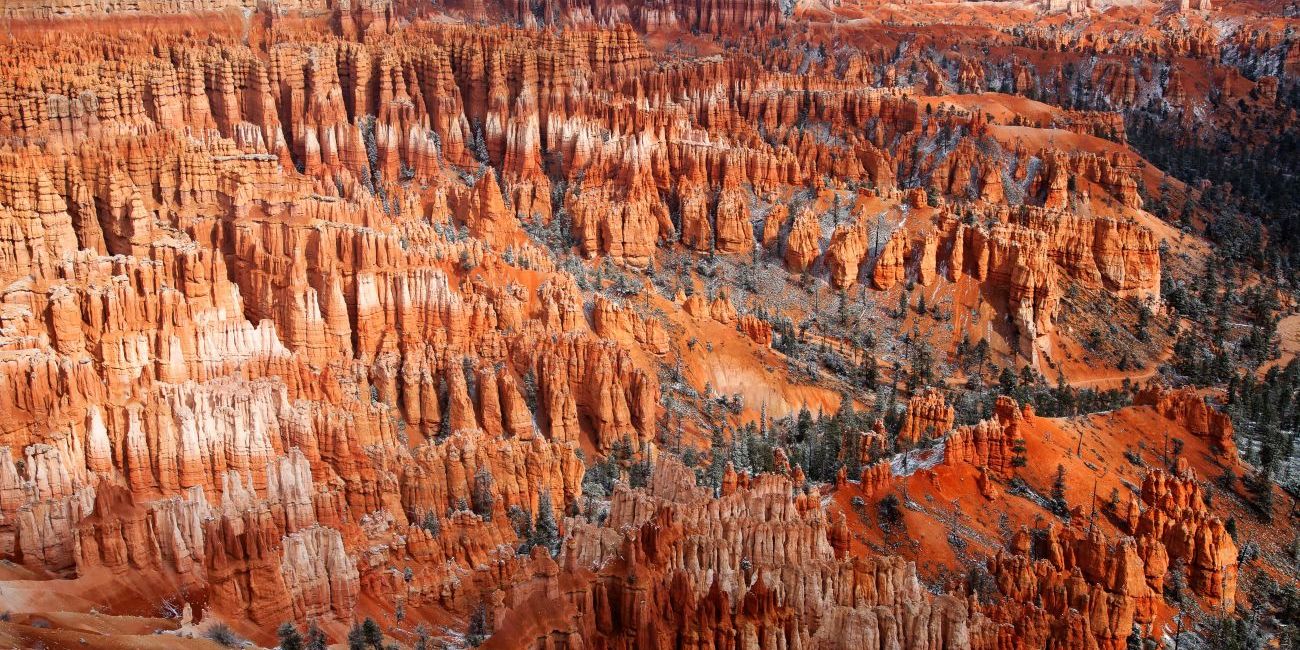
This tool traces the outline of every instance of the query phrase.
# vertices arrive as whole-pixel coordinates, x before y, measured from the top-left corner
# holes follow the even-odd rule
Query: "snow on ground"
[[[894,477],[904,477],[909,476],[919,470],[928,470],[940,464],[945,459],[946,440],[939,440],[933,447],[922,449],[916,449],[895,455],[891,461],[891,470]]]

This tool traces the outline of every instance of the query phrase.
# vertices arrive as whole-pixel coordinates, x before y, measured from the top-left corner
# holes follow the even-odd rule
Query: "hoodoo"
[[[1014,2],[519,0],[5,0],[0,53],[0,648],[352,648],[976,650],[1295,647],[1300,564],[1300,337],[1297,121],[1300,18],[1282,4],[1071,0]]]

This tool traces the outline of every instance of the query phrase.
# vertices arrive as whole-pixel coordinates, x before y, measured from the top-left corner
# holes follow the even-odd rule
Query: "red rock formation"
[[[653,354],[663,355],[668,352],[668,338],[662,324],[653,318],[646,318],[627,307],[619,306],[603,296],[597,295],[592,313],[594,330],[600,336],[625,340],[631,343],[638,344]]]
[[[839,227],[834,232],[827,250],[825,259],[830,271],[832,285],[837,288],[845,288],[856,282],[859,274],[860,263],[868,254],[868,235],[863,224],[859,222],[854,224]]]
[[[1148,585],[1143,574],[1143,562],[1132,539],[1125,539],[1111,545],[1097,529],[1090,534],[1049,526],[1039,538],[1037,553],[1042,559],[1033,562],[1028,555],[1031,545],[1025,530],[1019,534],[1012,553],[1002,554],[990,561],[989,568],[999,586],[1001,598],[989,615],[995,620],[1019,620],[1024,636],[1021,641],[1030,645],[1060,643],[1069,647],[1122,647],[1136,621],[1149,622],[1158,596]]]
[[[682,641],[692,646],[705,643],[721,631],[739,631],[786,646],[805,636],[813,644],[848,642],[855,647],[888,648],[893,633],[919,624],[934,647],[963,647],[991,632],[982,614],[970,612],[959,597],[926,595],[912,566],[896,558],[866,559],[844,555],[847,530],[842,520],[831,522],[817,504],[791,495],[791,481],[776,475],[757,476],[752,484],[713,501],[694,486],[689,471],[673,460],[657,465],[647,494],[618,488],[612,499],[609,517],[601,527],[577,521],[570,547],[563,560],[568,581],[559,581],[554,570],[540,574],[506,594],[494,617],[499,631],[487,647],[542,647],[552,639],[636,638],[648,648]],[[831,588],[799,592],[795,586],[811,576]],[[810,624],[814,610],[821,623],[814,629]],[[858,594],[848,600],[835,594]],[[538,598],[553,591],[555,598]],[[639,603],[654,604],[642,610]]]
[[[880,495],[892,487],[894,477],[892,472],[891,463],[887,460],[864,466],[860,479],[860,487],[865,497],[874,497]]]
[[[821,234],[819,221],[816,215],[810,210],[804,210],[796,216],[786,241],[784,257],[786,268],[794,272],[802,272],[808,270],[821,254],[820,245]]]
[[[901,559],[860,554],[851,522],[829,516],[801,467],[776,451],[777,476],[726,471],[716,500],[673,460],[660,457],[646,490],[616,487],[601,525],[562,515],[588,511],[583,467],[629,442],[639,461],[657,457],[662,428],[658,365],[674,363],[682,326],[773,344],[765,296],[714,286],[681,302],[691,324],[653,295],[671,264],[720,252],[728,265],[777,263],[849,288],[871,261],[876,214],[901,223],[874,260],[872,285],[883,291],[911,279],[935,288],[946,264],[949,279],[996,298],[1027,358],[1046,347],[1066,284],[1157,301],[1161,274],[1158,240],[1138,212],[1154,171],[1123,146],[1123,114],[1067,110],[980,93],[999,83],[1062,105],[1061,90],[1085,81],[1099,106],[1208,106],[1216,123],[1274,121],[1284,133],[1296,120],[1276,110],[1295,75],[1294,53],[1276,55],[1279,70],[1252,80],[1222,63],[1277,50],[1286,36],[1269,25],[1221,38],[1201,18],[1162,19],[1140,40],[1047,24],[989,35],[1005,67],[969,51],[985,28],[950,44],[917,26],[918,47],[895,48],[896,35],[863,44],[857,17],[823,45],[819,11],[764,2],[659,3],[455,2],[436,8],[405,2],[226,2],[18,0],[0,9],[9,21],[0,89],[0,555],[41,574],[142,581],[201,600],[221,617],[269,634],[282,620],[319,620],[334,633],[358,616],[386,616],[398,602],[420,622],[462,620],[487,601],[501,646],[1009,647],[1013,629],[1027,647],[1114,647],[1132,620],[1147,620],[1170,561],[1185,561],[1196,593],[1230,604],[1235,595],[1235,548],[1182,474],[1149,480],[1122,518],[1135,543],[1051,531],[1044,566],[1017,555],[999,558],[998,580],[1036,606],[985,608],[959,595],[931,596]],[[1003,398],[994,419],[948,433],[944,461],[978,467],[978,489],[993,500],[1031,416]],[[1138,399],[1235,456],[1230,421],[1191,394],[1143,393]],[[518,513],[536,513],[548,493],[570,540],[558,562],[542,550],[519,555]],[[954,413],[936,393],[913,398],[901,439],[947,434]],[[894,483],[882,429],[861,437],[862,491],[882,495]],[[1162,90],[1151,61],[1179,59]],[[1087,57],[1076,81],[1059,62]],[[473,23],[506,15],[524,28]]]
[[[763,246],[770,249],[774,248],[778,243],[780,234],[784,225],[789,218],[788,207],[782,204],[777,204],[770,210],[765,219],[761,240]]]
[[[468,225],[471,234],[490,245],[499,246],[509,242],[516,225],[514,218],[507,210],[494,172],[489,170],[476,182],[473,188],[466,192],[466,196],[458,200],[457,219]]]
[[[914,444],[924,438],[944,437],[952,427],[955,416],[955,412],[952,406],[948,405],[942,393],[934,389],[928,389],[924,393],[912,397],[909,401],[898,437],[900,442]]]
[[[740,315],[737,321],[737,328],[757,344],[764,347],[771,347],[773,336],[771,324],[751,314]]]
[[[946,438],[946,452],[944,463],[949,465],[961,462],[986,470],[1000,477],[1009,477],[1013,467],[1012,461],[1015,456],[1016,441],[1022,437],[1020,430],[1028,416],[1010,397],[1000,396],[995,405],[995,418],[981,421],[975,425],[958,427]]]
[[[723,189],[717,201],[716,214],[716,246],[719,252],[733,254],[749,253],[754,247],[754,237],[748,202],[743,191],[734,186]]]
[[[1156,470],[1149,473],[1143,481],[1141,499],[1146,508],[1142,513],[1133,532],[1138,539],[1158,542],[1167,561],[1182,560],[1186,562],[1188,585],[1197,593],[1216,603],[1221,602],[1227,607],[1232,607],[1236,591],[1238,549],[1220,519],[1211,514],[1203,499],[1200,483],[1183,458],[1173,473]],[[1147,549],[1158,545],[1149,543]]]
[[[906,259],[910,246],[906,231],[901,229],[895,231],[888,240],[877,259],[872,272],[873,286],[880,290],[889,290],[906,278]]]
[[[1228,414],[1212,408],[1204,398],[1191,389],[1169,390],[1156,386],[1152,386],[1139,391],[1133,400],[1136,405],[1149,405],[1164,417],[1178,423],[1195,435],[1209,438],[1214,449],[1230,464],[1236,464],[1238,455],[1235,443],[1235,436],[1231,420]]]

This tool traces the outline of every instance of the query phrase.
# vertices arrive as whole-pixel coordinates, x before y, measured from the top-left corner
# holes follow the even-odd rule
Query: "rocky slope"
[[[1223,48],[1278,49],[1266,30],[1251,44],[1216,41],[1198,17],[1181,40],[1172,25],[1140,44],[1069,32],[1054,19],[1029,32],[992,31],[1003,48],[1092,55],[1091,103],[1056,107],[991,90],[1052,97],[1085,73],[1049,72],[1045,62],[968,59],[976,39],[958,39],[938,58],[848,45],[894,27],[859,24],[841,38],[821,32],[858,8],[748,3],[410,3],[40,2],[10,4],[0,86],[0,590],[13,621],[0,622],[0,640],[54,646],[80,630],[101,629],[92,646],[162,630],[180,645],[218,620],[265,646],[282,622],[312,623],[339,642],[357,619],[377,618],[393,641],[415,646],[421,629],[494,647],[835,647],[906,648],[1123,647],[1135,625],[1152,638],[1172,615],[1161,596],[1174,565],[1203,604],[1230,608],[1237,599],[1238,548],[1195,477],[1239,462],[1231,420],[1192,391],[1142,390],[1130,412],[1181,428],[1203,457],[1153,467],[1105,527],[1039,525],[1009,504],[1024,530],[986,549],[996,599],[960,579],[940,581],[908,551],[867,544],[850,498],[881,500],[925,476],[1002,504],[1029,464],[1049,468],[1069,455],[1045,447],[1056,424],[1003,396],[983,418],[960,425],[942,387],[906,386],[898,344],[891,384],[911,391],[899,427],[846,432],[837,481],[818,480],[794,438],[775,448],[766,473],[686,461],[699,448],[734,443],[741,428],[814,405],[829,414],[839,393],[879,401],[839,370],[879,365],[867,340],[924,339],[955,364],[958,338],[975,332],[1008,367],[1076,374],[1069,351],[1117,303],[1160,316],[1168,225],[1148,208],[1192,193],[1126,146],[1118,110],[1151,98],[1151,70],[1106,67],[1116,56],[1179,56],[1230,76]],[[1275,76],[1228,84],[1257,101],[1295,73],[1289,57]],[[1160,93],[1195,104],[1206,91],[1172,70]],[[564,542],[536,544],[547,511]],[[836,363],[811,364],[799,345],[835,352]],[[1079,476],[1123,463],[1111,448]],[[1177,241],[1190,260],[1205,244]],[[842,326],[823,325],[834,302]]]

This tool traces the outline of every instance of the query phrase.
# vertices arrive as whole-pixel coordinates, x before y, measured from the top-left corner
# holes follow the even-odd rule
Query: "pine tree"
[[[1130,634],[1126,640],[1126,650],[1143,650],[1143,644],[1140,627],[1138,625],[1134,624]]]
[[[728,461],[729,454],[721,426],[715,423],[712,428],[709,463],[706,469],[704,478],[707,486],[716,490],[720,489]]]
[[[634,462],[629,469],[628,474],[628,478],[629,486],[633,488],[642,488],[647,486],[653,471],[653,465],[649,459]]]
[[[482,128],[478,124],[476,120],[472,128],[470,148],[475,158],[478,162],[486,164],[489,160],[489,157]]]
[[[1136,337],[1141,341],[1146,342],[1150,340],[1150,336],[1148,331],[1151,315],[1151,309],[1144,303],[1139,304],[1138,316],[1136,326]]]
[[[1220,650],[1260,650],[1264,648],[1269,636],[1261,630],[1257,617],[1254,613],[1248,612],[1241,616],[1224,616],[1211,619],[1207,625],[1206,639],[1208,646]]]
[[[328,646],[328,642],[323,631],[314,622],[310,622],[307,627],[305,641],[305,650],[327,650]]]
[[[518,505],[511,505],[507,510],[507,514],[517,537],[525,541],[519,550],[520,555],[528,553],[531,549],[535,535],[532,515]]]
[[[521,382],[523,397],[530,410],[535,414],[538,410],[538,387],[536,375],[531,367],[525,373]]]
[[[889,494],[880,500],[877,504],[877,515],[882,527],[891,527],[903,523],[903,515],[900,509],[900,500],[893,494]]]
[[[989,355],[989,345],[987,340],[982,338],[974,345],[973,352],[977,368],[978,367],[982,367]]]
[[[415,628],[416,640],[413,650],[434,650],[433,640],[430,632],[427,626],[422,623]]]
[[[361,631],[362,637],[366,645],[375,650],[383,650],[383,632],[377,623],[372,619],[367,617],[361,625]]]
[[[1063,464],[1058,464],[1056,475],[1051,491],[1052,506],[1054,511],[1059,515],[1064,516],[1068,511],[1068,505],[1065,494],[1066,482],[1066,473]]]
[[[290,622],[283,622],[277,630],[277,634],[279,641],[279,650],[303,650],[303,639],[294,625]]]
[[[879,371],[876,358],[873,354],[867,354],[863,360],[860,373],[862,386],[868,390],[875,390],[879,381]]]
[[[440,522],[436,514],[432,511],[427,511],[424,515],[420,526],[425,529],[432,537],[437,537],[440,533]]]
[[[797,442],[802,442],[809,436],[812,430],[813,421],[811,413],[805,403],[800,409],[797,416],[796,425],[795,438]]]
[[[1003,368],[999,376],[999,383],[1002,395],[1009,395],[1015,390],[1017,383],[1016,376],[1013,370],[1009,366]]]
[[[1272,487],[1272,480],[1266,471],[1262,470],[1244,480],[1243,484],[1251,494],[1251,500],[1260,519],[1266,522],[1272,522],[1273,518],[1274,498]]]
[[[611,458],[620,465],[631,460],[634,448],[630,434],[626,434],[620,439],[615,441],[611,450]]]
[[[353,625],[348,634],[347,638],[348,650],[366,650],[366,641],[364,632],[360,623]]]
[[[533,539],[529,541],[534,546],[544,546],[552,556],[558,554],[560,547],[560,538],[558,525],[554,514],[551,495],[549,490],[544,490],[539,497],[538,511],[533,530]]]
[[[472,646],[476,647],[482,644],[487,638],[489,631],[488,627],[487,612],[484,605],[480,603],[471,614],[468,628],[465,637],[467,642]]]
[[[933,366],[933,353],[929,343],[923,342],[914,350],[911,361],[911,370],[909,374],[907,383],[909,391],[932,384],[934,379]]]
[[[753,463],[750,452],[754,441],[754,424],[750,422],[740,429],[733,441],[731,448],[731,463],[737,471],[752,471]]]

